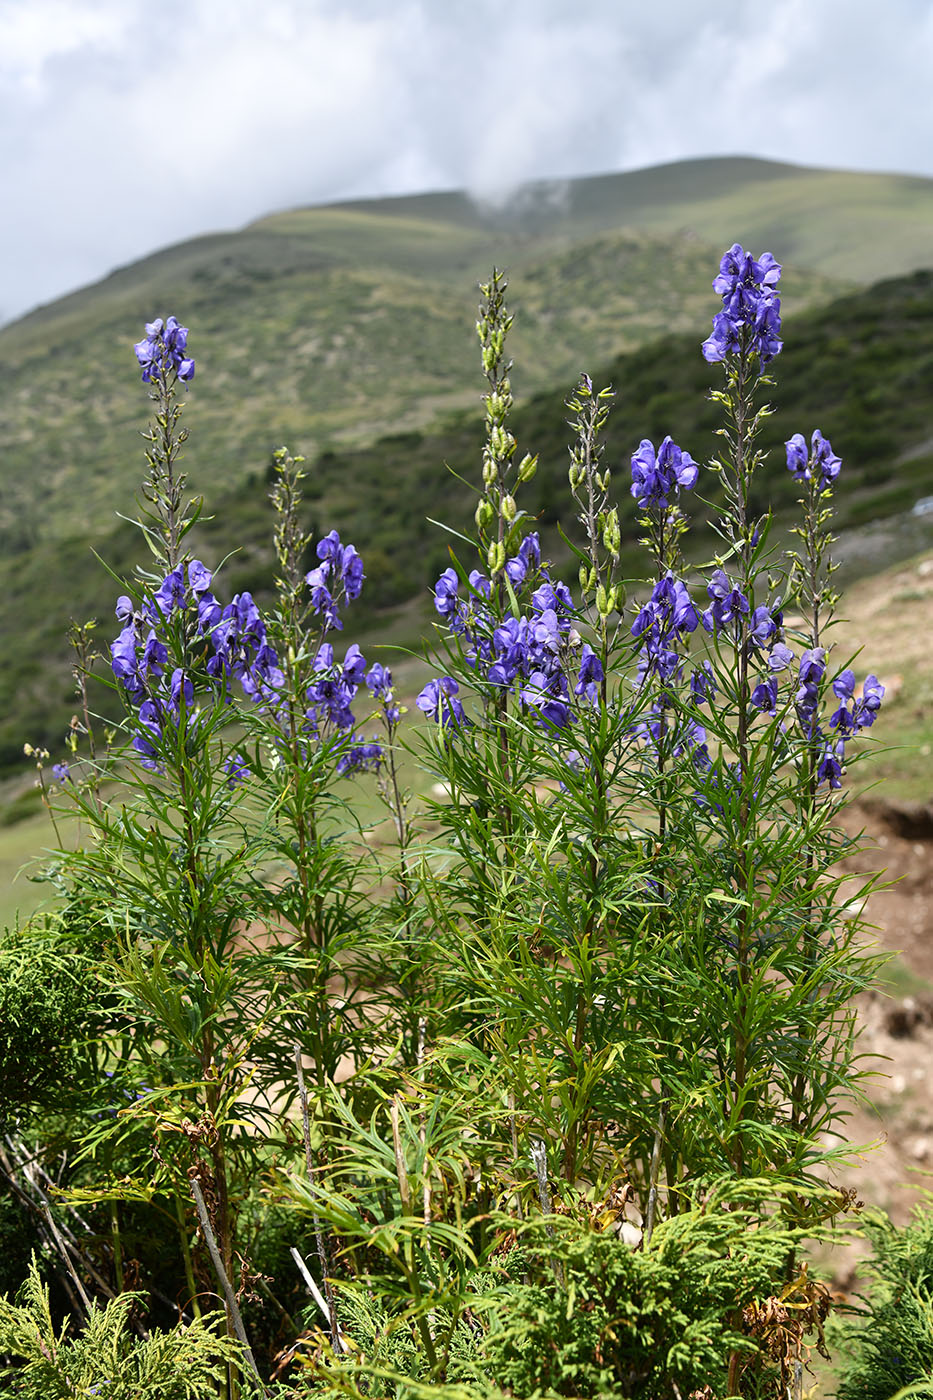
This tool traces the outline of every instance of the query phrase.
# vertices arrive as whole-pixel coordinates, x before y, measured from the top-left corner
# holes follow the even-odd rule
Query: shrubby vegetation
[[[838,1344],[848,1360],[838,1392],[839,1400],[886,1400],[907,1386],[910,1395],[918,1397],[933,1395],[933,1218],[921,1207],[909,1227],[898,1231],[882,1216],[867,1222],[866,1230],[874,1248],[868,1277],[875,1281],[863,1317],[838,1328]]]
[[[93,667],[93,632],[73,630],[79,698],[66,761],[41,774],[82,836],[56,859],[61,915],[9,936],[0,955],[0,995],[14,1011],[0,1097],[2,1178],[37,1250],[20,1298],[0,1312],[11,1394],[237,1395],[590,1396],[670,1400],[799,1396],[810,1352],[822,1348],[830,1291],[806,1266],[807,1243],[831,1232],[853,1204],[831,1181],[838,1150],[826,1145],[860,1085],[851,999],[875,974],[856,920],[840,918],[837,861],[849,846],[835,821],[846,778],[883,703],[884,686],[833,655],[832,508],[843,465],[821,431],[788,434],[785,473],[800,501],[797,550],[780,549],[756,484],[768,423],[769,365],[782,349],[777,262],[732,247],[714,284],[723,301],[703,356],[720,369],[721,453],[704,469],[672,438],[642,440],[620,485],[605,444],[614,395],[583,375],[567,405],[572,429],[565,550],[577,566],[573,588],[555,569],[527,501],[540,464],[514,437],[503,280],[485,284],[479,322],[487,420],[472,527],[451,533],[435,591],[434,677],[417,696],[418,726],[409,725],[384,654],[368,660],[347,634],[367,564],[336,530],[307,532],[303,464],[281,448],[271,471],[276,600],[266,609],[191,551],[201,509],[181,474],[183,391],[195,372],[184,326],[155,320],[135,349],[153,404],[138,522],[152,561],[121,586],[107,669]],[[693,501],[708,497],[714,556],[699,568],[684,562]],[[347,782],[376,785],[392,841],[361,830]],[[626,500],[642,537],[648,578],[628,578],[621,523]],[[404,786],[412,753],[435,787],[423,815]],[[123,717],[112,729],[95,719],[99,686]],[[35,995],[36,1018],[15,1011]]]

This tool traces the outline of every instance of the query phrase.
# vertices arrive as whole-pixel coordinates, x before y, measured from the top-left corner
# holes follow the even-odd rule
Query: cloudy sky
[[[816,165],[933,174],[933,0],[473,0],[0,0],[0,321],[89,281],[153,249],[208,230],[233,228],[276,208],[369,195],[464,187],[483,195],[500,194],[524,180],[629,169],[695,155],[751,154]]]

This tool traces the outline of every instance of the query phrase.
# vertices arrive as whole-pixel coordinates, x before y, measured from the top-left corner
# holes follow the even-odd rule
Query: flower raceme
[[[688,452],[682,450],[667,435],[656,452],[653,443],[647,439],[642,440],[637,451],[631,458],[631,494],[643,506],[667,507],[671,495],[676,496],[680,489],[692,489],[697,481],[698,467]]]
[[[833,451],[829,441],[818,429],[813,432],[809,451],[802,433],[794,434],[785,444],[786,449],[787,467],[796,481],[801,482],[817,479],[823,491],[830,489],[840,473],[841,459]]]
[[[352,601],[360,596],[364,577],[362,559],[353,545],[342,545],[336,529],[317,544],[316,552],[321,564],[306,575],[306,581],[312,592],[312,607],[322,618],[326,630],[342,630],[343,624],[337,611],[340,600]]]
[[[702,345],[703,356],[710,363],[722,361],[730,354],[739,354],[744,350],[756,353],[765,364],[781,352],[780,300],[775,290],[781,275],[781,266],[768,251],[756,260],[736,242],[723,256],[713,288],[722,298],[722,310],[714,317],[712,334]]]
[[[148,766],[157,766],[158,750],[167,723],[178,724],[182,713],[194,715],[198,670],[214,701],[232,702],[232,682],[238,682],[244,695],[277,722],[282,710],[286,682],[263,617],[250,592],[243,591],[224,607],[211,592],[212,572],[196,558],[171,570],[137,611],[125,594],[117,602],[116,613],[124,628],[111,645],[111,669],[138,713],[139,726],[132,743]],[[369,671],[358,646],[351,644],[342,663],[336,660],[330,642],[321,641],[312,666],[313,678],[306,687],[302,732],[305,739],[334,742],[338,751],[337,768],[340,773],[377,766],[382,756],[381,747],[356,735],[356,720],[350,706],[364,682],[383,703],[388,717],[399,712],[392,699],[390,672],[382,666]],[[342,625],[336,611],[338,599],[358,597],[363,578],[362,561],[353,546],[342,546],[335,531],[317,546],[322,565],[308,576],[313,608],[320,616],[325,630]],[[188,668],[176,667],[167,675],[171,643],[192,659]],[[240,782],[247,770],[238,762],[232,776]]]
[[[583,704],[595,704],[604,673],[599,658],[572,628],[574,601],[569,588],[543,567],[538,533],[531,533],[523,539],[515,556],[506,561],[504,572],[513,589],[530,590],[530,612],[497,621],[490,602],[492,589],[489,578],[475,570],[470,573],[465,597],[456,568],[445,569],[434,586],[434,607],[452,634],[464,639],[466,661],[482,680],[502,689],[514,688],[521,703],[533,712],[545,729],[565,729],[574,718],[574,697]],[[433,720],[453,729],[467,722],[453,677],[442,677],[430,682],[418,697],[417,706]]]
[[[638,640],[641,650],[635,684],[642,685],[650,675],[655,675],[665,682],[680,678],[683,662],[678,646],[683,634],[695,631],[698,624],[698,615],[684,583],[669,573],[655,583],[650,597],[640,610],[631,627],[632,635]]]
[[[188,329],[180,325],[176,317],[170,315],[165,322],[160,318],[145,325],[145,338],[134,345],[136,358],[142,370],[142,382],[148,383],[173,377],[187,384],[193,379],[195,372],[195,360],[186,354]]]

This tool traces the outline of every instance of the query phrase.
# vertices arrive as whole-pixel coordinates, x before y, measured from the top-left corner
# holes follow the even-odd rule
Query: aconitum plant
[[[513,438],[504,280],[485,283],[477,327],[486,382],[486,437],[476,483],[475,531],[432,584],[431,674],[419,681],[412,726],[388,666],[345,636],[366,579],[363,559],[335,528],[315,539],[304,524],[303,460],[279,448],[273,458],[274,597],[235,593],[190,544],[200,511],[180,473],[182,386],[194,376],[187,331],[174,317],[153,321],[134,351],[154,405],[139,523],[156,562],[119,595],[107,682],[125,707],[120,734],[52,774],[92,835],[60,860],[71,920],[91,927],[108,974],[81,1148],[80,1203],[108,1222],[112,1292],[126,1289],[121,1212],[139,1233],[174,1231],[172,1290],[185,1317],[216,1295],[241,1364],[227,1397],[279,1367],[282,1400],[314,1395],[498,1395],[504,1365],[535,1393],[781,1397],[829,1303],[799,1258],[848,1202],[824,1180],[837,1153],[826,1145],[858,1083],[850,1000],[873,972],[855,920],[840,921],[837,814],[846,774],[881,710],[885,687],[834,650],[830,510],[845,467],[820,431],[788,438],[786,466],[802,492],[794,552],[779,547],[771,514],[752,511],[768,367],[781,351],[779,263],[732,246],[713,284],[722,304],[701,354],[721,371],[722,454],[702,465],[697,445],[642,439],[612,465],[604,444],[614,394],[583,373],[570,397],[569,506],[558,541],[544,538],[529,495],[538,460]],[[624,578],[622,500],[633,500],[647,561],[641,579]],[[711,560],[690,519],[697,495],[720,503]],[[434,796],[416,805],[403,783],[409,753]],[[365,830],[361,813],[376,794],[390,822]],[[671,1277],[687,1260],[700,1281],[692,1296]],[[297,1278],[309,1279],[317,1313],[302,1315]],[[624,1298],[596,1296],[605,1279],[623,1280]],[[642,1321],[619,1330],[619,1307]]]

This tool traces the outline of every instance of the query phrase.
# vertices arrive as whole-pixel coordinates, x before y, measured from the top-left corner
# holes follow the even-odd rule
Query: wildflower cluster
[[[451,632],[466,642],[466,660],[478,677],[505,692],[516,688],[522,705],[534,712],[545,726],[563,729],[572,723],[574,702],[570,694],[591,704],[604,673],[598,657],[573,626],[574,600],[568,587],[542,566],[539,536],[534,532],[523,539],[515,555],[504,563],[504,572],[514,590],[538,584],[530,594],[530,613],[509,616],[498,622],[491,605],[491,581],[477,570],[469,574],[469,598],[460,597],[460,579],[455,569],[448,567],[436,582],[434,593],[436,611],[447,623]],[[456,681],[450,676],[430,681],[416,700],[423,713],[446,726],[458,727],[466,721]]]
[[[817,782],[827,782],[832,789],[840,789],[847,742],[872,725],[884,699],[885,687],[873,673],[867,676],[858,695],[855,673],[847,667],[832,681],[832,691],[840,703],[829,719],[829,729],[835,732],[826,736],[819,723],[820,690],[826,674],[827,656],[825,648],[819,647],[806,650],[799,660],[799,686],[795,699],[796,711],[802,729],[818,747]]]
[[[823,489],[829,489],[837,478],[841,468],[841,459],[833,452],[830,442],[824,438],[820,430],[816,429],[812,435],[810,451],[801,433],[794,434],[786,443],[787,467],[797,482],[808,482],[814,477]]]
[[[515,491],[534,475],[534,457],[514,461],[503,283],[494,275],[479,324],[488,393],[475,557],[443,570],[432,591],[444,659],[416,702],[436,728],[420,754],[436,788],[429,839],[409,817],[392,672],[336,637],[365,582],[362,558],[334,529],[316,542],[301,525],[301,459],[276,451],[276,597],[265,609],[246,591],[225,602],[214,574],[185,544],[198,516],[178,474],[180,385],[193,375],[184,326],[153,321],[135,352],[155,403],[142,527],[158,564],[119,600],[109,666],[127,707],[124,748],[102,747],[51,771],[92,834],[85,846],[60,852],[70,917],[90,920],[113,977],[101,1015],[96,1100],[79,1159],[81,1198],[110,1208],[114,1288],[125,1290],[120,1235],[130,1180],[134,1236],[157,1194],[158,1275],[189,1301],[207,1291],[193,1264],[192,1238],[202,1228],[249,1389],[276,1362],[243,1339],[277,1336],[282,1315],[262,1241],[270,1201],[288,1216],[300,1267],[318,1278],[332,1346],[316,1348],[315,1372],[328,1394],[420,1389],[426,1397],[506,1385],[517,1394],[637,1390],[750,1396],[777,1393],[778,1360],[749,1327],[747,1302],[797,1288],[795,1252],[841,1204],[815,1184],[844,1095],[859,1079],[848,1004],[871,970],[856,921],[839,922],[841,834],[831,829],[847,744],[874,724],[885,687],[832,662],[828,498],[842,465],[820,432],[787,440],[787,469],[804,484],[803,548],[788,561],[769,541],[770,515],[751,518],[762,365],[779,352],[778,263],[733,246],[714,284],[723,304],[702,353],[725,364],[717,533],[726,546],[712,564],[686,569],[684,500],[701,468],[672,438],[638,443],[627,482],[650,559],[644,591],[630,608],[622,578],[624,526],[602,442],[613,395],[583,375],[572,399],[570,484],[583,536],[563,536],[578,568],[579,591],[556,577]],[[727,1269],[750,1240],[716,1300],[684,1304],[687,1333],[706,1339],[689,1353],[627,1335],[592,1374],[549,1371],[522,1330],[517,1290],[535,1287],[535,1316],[566,1320],[577,1240],[591,1252],[594,1199],[639,1238],[634,1251],[617,1228],[602,1230],[606,1265],[635,1298],[677,1241]],[[365,840],[334,778],[369,769],[395,825],[395,844]],[[521,1221],[522,1251],[496,1264],[516,1286],[497,1287],[486,1266]],[[522,1347],[521,1380],[494,1360],[503,1336]],[[353,710],[368,690],[382,741],[363,735]],[[170,1261],[163,1220],[176,1220],[178,1239]],[[89,783],[88,766],[122,781]]]
[[[722,298],[723,310],[714,317],[712,335],[701,345],[704,358],[711,363],[725,360],[727,355],[748,351],[756,353],[764,364],[781,352],[780,298],[774,290],[781,277],[781,266],[768,251],[756,260],[736,242],[723,256],[713,288]]]
[[[145,325],[145,337],[134,345],[134,351],[138,362],[142,369],[142,382],[149,383],[174,376],[182,382],[191,382],[195,373],[195,360],[186,354],[188,329],[180,325],[176,317],[170,315],[165,322],[160,318]]]
[[[677,494],[680,489],[692,489],[696,484],[699,468],[688,452],[683,451],[667,435],[656,453],[653,443],[647,439],[642,439],[638,451],[631,457],[631,469],[632,473],[631,494],[641,505],[666,507],[671,496]]]
[[[287,685],[266,622],[249,591],[240,592],[224,607],[211,590],[214,575],[198,558],[170,570],[138,610],[126,594],[119,598],[115,612],[124,627],[111,645],[111,669],[137,711],[140,725],[132,744],[147,766],[158,767],[166,723],[176,726],[194,717],[196,686],[205,682],[212,702],[233,703],[232,683],[237,682],[246,698],[265,710],[271,719],[281,718]],[[331,643],[321,640],[312,665],[312,678],[306,688],[303,730],[305,738],[332,740],[339,751],[336,769],[342,773],[379,765],[381,748],[355,735],[356,720],[350,706],[367,675],[366,663],[357,644],[350,645],[342,662],[336,661]],[[317,546],[321,565],[307,574],[312,610],[320,616],[323,632],[343,627],[337,611],[338,600],[358,597],[363,579],[362,562],[354,546],[343,546],[335,530]],[[370,689],[381,697],[391,692],[391,675],[380,666],[372,671]]]
[[[682,676],[683,658],[678,648],[685,634],[693,633],[698,625],[697,612],[685,584],[668,572],[655,583],[650,597],[640,610],[631,627],[632,635],[640,642],[640,656],[636,680],[640,685],[652,674],[665,682]]]
[[[124,626],[110,647],[112,672],[137,711],[140,727],[132,744],[148,766],[157,766],[166,723],[178,726],[185,716],[191,717],[195,698],[195,680],[206,678],[212,690],[229,701],[231,681],[238,680],[251,699],[276,686],[281,677],[274,651],[268,646],[265,624],[249,592],[238,595],[224,608],[211,592],[212,574],[199,559],[172,569],[138,610],[126,594],[117,599],[116,614]],[[182,663],[169,666],[171,658]]]
[[[306,581],[311,591],[312,608],[320,616],[325,630],[342,630],[343,624],[337,611],[340,600],[351,601],[359,597],[364,577],[362,560],[354,546],[341,544],[338,533],[334,529],[317,546],[316,553],[321,563],[306,574]]]

